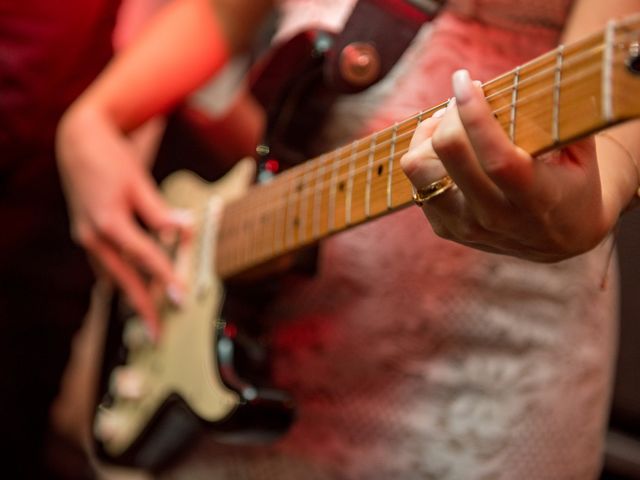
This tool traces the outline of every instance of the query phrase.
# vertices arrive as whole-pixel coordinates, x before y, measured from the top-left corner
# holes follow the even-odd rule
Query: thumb
[[[166,203],[154,181],[144,171],[138,183],[137,181],[132,192],[133,202],[137,211],[145,225],[156,231],[174,228],[182,230],[191,228],[193,222],[191,216],[187,210],[172,208]]]

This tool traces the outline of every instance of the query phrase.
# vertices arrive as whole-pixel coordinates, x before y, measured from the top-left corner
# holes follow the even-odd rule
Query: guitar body
[[[224,295],[223,283],[215,275],[216,215],[211,212],[211,200],[228,202],[243,194],[254,178],[254,161],[246,158],[222,179],[214,184],[208,184],[189,171],[179,171],[168,177],[162,184],[164,195],[173,206],[191,210],[197,219],[193,240],[174,254],[177,267],[190,286],[182,308],[176,308],[167,304],[162,307],[161,336],[156,344],[148,342],[140,319],[134,316],[126,319],[123,331],[123,342],[126,349],[121,359],[122,364],[111,371],[109,389],[97,411],[94,428],[98,451],[103,458],[111,462],[150,469],[156,468],[169,458],[204,424],[225,441],[252,441],[272,438],[287,428],[292,420],[292,406],[287,396],[276,391],[261,389],[239,380],[233,371],[233,342],[223,334],[225,323],[220,317]]]

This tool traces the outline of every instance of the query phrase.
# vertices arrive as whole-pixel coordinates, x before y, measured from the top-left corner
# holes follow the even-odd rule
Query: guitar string
[[[279,232],[274,228],[273,236],[282,235],[288,235],[289,240],[285,240],[280,243],[284,246],[278,250],[274,247],[269,247],[269,251],[279,250],[283,252],[292,247],[304,241],[300,237],[300,231],[304,232],[304,236],[307,237],[307,230],[302,230],[301,226],[298,230],[296,226],[290,224],[285,220],[300,218],[301,212],[294,207],[300,202],[300,198],[305,197],[309,197],[316,194],[315,190],[316,184],[313,189],[305,188],[296,193],[296,199],[287,198],[279,202],[271,203],[267,207],[267,216],[272,215],[274,211],[281,210],[282,203],[293,204],[295,215],[285,213],[285,218],[282,222],[282,226],[287,229]],[[245,244],[244,249],[249,251],[244,255],[255,259],[258,256],[264,256],[264,252],[262,255],[253,253],[258,247],[254,242],[250,242],[244,241]],[[249,238],[246,234],[247,230],[255,234],[256,226],[255,217],[250,221],[246,222],[244,231],[238,232],[242,234],[244,239]],[[373,182],[370,187],[372,193],[386,190],[386,188],[380,188],[379,183]],[[374,163],[375,166],[384,165],[391,157],[377,159]],[[356,206],[362,205],[362,199],[356,198],[354,202]],[[407,149],[397,151],[395,156],[399,156],[406,152]],[[314,235],[312,230],[309,238],[314,240],[321,236]],[[369,169],[366,167],[358,168],[358,173],[361,173]],[[397,180],[393,182],[393,185],[398,186],[399,182]],[[354,222],[345,222],[345,227]],[[401,179],[407,185],[407,180],[403,177]],[[326,188],[323,188],[324,192],[326,194]],[[264,216],[264,210],[260,216]],[[297,229],[299,234],[295,234]],[[296,235],[299,238],[295,239]]]
[[[312,189],[305,187],[299,190],[296,195],[298,198],[298,200],[291,200],[291,198],[285,199],[284,201],[289,204],[294,203],[294,204],[298,203],[300,198],[308,198],[312,195],[317,195],[316,188],[318,183],[315,183]],[[382,166],[386,163],[392,159],[389,157],[378,158],[374,161],[372,166]],[[524,103],[525,100],[531,101],[532,97],[538,97],[543,94],[548,92],[542,90],[538,90],[534,95],[530,95],[526,97],[521,97],[521,103]],[[570,80],[576,81],[576,79],[580,80],[579,75],[570,75],[572,76],[567,76],[559,83],[566,84]],[[271,204],[267,206],[267,212],[271,212],[276,209],[280,207],[283,202],[276,202],[276,204]],[[380,191],[380,186],[375,182],[369,183],[371,191]],[[372,168],[368,166],[364,166],[357,169],[357,175],[364,171],[370,170]],[[361,157],[365,155],[371,155],[370,149],[367,149],[367,151],[363,151],[356,157]],[[291,227],[287,225],[287,233],[290,235],[295,235],[295,231]],[[396,137],[396,142],[403,137],[413,134],[413,132],[409,132]],[[312,165],[307,165],[307,171],[303,175],[305,176],[309,174],[309,171],[312,171]],[[288,179],[289,184],[294,180],[298,179],[301,175],[298,175],[293,178]],[[407,151],[405,150],[401,152],[400,151],[395,153],[394,157],[401,155]],[[331,152],[334,157],[339,154],[340,149],[336,150],[338,151]],[[330,155],[326,154],[319,157],[320,160],[325,159]],[[366,137],[365,139],[361,139],[355,142],[361,143],[365,143]],[[307,230],[300,227],[300,231],[304,232],[305,237]],[[598,63],[596,70],[596,72],[600,71],[597,68],[601,68]],[[255,217],[252,222],[248,222],[254,224],[255,229]],[[406,123],[405,124],[413,119],[411,119],[402,123]],[[438,108],[435,107],[429,110],[434,110]],[[341,179],[341,181],[344,181],[344,175]],[[494,80],[493,82],[495,83],[500,80]],[[378,148],[383,144],[375,146]],[[393,163],[395,161],[395,157],[391,162]],[[584,59],[587,55],[582,55]],[[551,88],[556,88],[553,84]],[[591,55],[595,54],[592,50]],[[287,242],[285,240],[285,249]],[[498,94],[494,93],[494,97]],[[354,160],[350,159],[350,163]],[[397,182],[393,182],[393,183],[397,185]],[[390,143],[389,141],[384,143]],[[288,242],[291,243],[296,243],[294,242]],[[420,116],[418,114],[416,117]],[[310,161],[306,163],[311,163]],[[264,215],[264,212],[261,213]],[[289,187],[292,185],[288,185]],[[295,217],[299,215],[293,216]],[[574,61],[575,64],[575,58]],[[537,75],[540,76],[540,74]],[[282,195],[282,193],[279,194]],[[280,203],[280,205],[277,204]],[[583,76],[584,78],[584,73]],[[507,90],[509,89],[504,89]],[[375,156],[375,151],[374,154]],[[312,236],[313,238],[313,233]]]
[[[308,175],[308,171],[302,174],[300,171],[293,171],[292,173],[290,169],[290,174],[280,178],[280,182],[284,187],[287,182],[289,184],[307,176]],[[334,159],[331,165],[334,168],[340,168],[347,160],[350,164],[354,162],[354,156],[350,154],[349,159],[343,158],[340,154],[340,149],[339,149],[331,155],[335,158]],[[543,95],[546,92],[538,90],[531,95],[524,97],[520,97],[520,104],[528,103],[528,102]],[[361,149],[355,157],[356,164],[360,160],[365,156],[370,157],[372,150],[370,147],[365,149]],[[306,163],[310,164],[314,164],[316,163],[321,165],[326,166],[328,153],[317,158],[315,162],[311,161]],[[374,156],[380,148],[385,146],[391,143],[391,139],[386,141],[379,144],[375,145]],[[499,92],[495,92],[487,98],[490,100],[496,97],[500,94],[504,94],[504,93],[509,91],[511,89],[504,89]],[[394,139],[395,141],[402,140],[405,136],[414,134],[412,130],[403,134],[401,134]],[[505,106],[494,111],[495,114],[497,115],[506,109],[512,108],[509,106]],[[565,84],[569,83],[568,79],[574,79],[575,81],[576,75],[569,77],[565,76]],[[539,77],[545,73],[549,73],[551,71],[548,70],[544,73],[540,73],[535,77]],[[351,150],[353,150],[353,144],[347,145],[347,147],[351,146]],[[307,168],[312,170],[312,165],[309,165]],[[405,121],[405,125],[401,125],[401,129],[407,125]],[[390,159],[382,159],[383,162]],[[380,159],[376,161],[376,166],[380,160]],[[367,143],[359,140],[358,142],[363,143]],[[587,55],[582,55],[583,59]],[[432,110],[437,109],[435,106]],[[524,80],[521,84],[525,84]],[[553,69],[552,73],[556,71]],[[336,163],[336,156],[338,160]],[[341,161],[345,159],[345,162]],[[310,195],[307,192],[306,195]],[[335,164],[339,164],[336,166]],[[344,179],[340,179],[341,181]]]
[[[514,70],[484,84],[483,89],[488,90],[495,84],[505,81],[509,82],[509,87],[493,92],[484,98],[489,102],[503,96],[511,100],[514,87],[511,80]],[[599,44],[585,51],[566,54],[562,70],[568,69],[578,63],[594,56],[599,57],[605,45]],[[555,65],[520,79],[518,88],[523,89],[528,84],[533,82],[546,75],[555,75],[557,68]],[[446,106],[446,101],[439,105],[420,112],[399,123],[398,128],[411,127],[409,124],[421,117],[427,117],[437,110]],[[334,157],[339,156],[338,166],[341,166],[352,161],[350,157],[352,144],[350,143],[338,148],[332,152]],[[518,105],[533,96],[529,95],[525,97],[520,97],[515,103],[511,102],[493,113],[497,114]],[[301,177],[300,171],[295,167],[286,171],[292,178],[287,179],[292,181]],[[546,56],[553,57],[560,48],[558,48],[526,65],[534,65],[541,62]],[[328,154],[323,154],[304,163],[313,164],[322,162]],[[369,155],[370,148],[360,150],[357,156],[357,161]],[[548,89],[544,88],[533,93],[537,98],[548,93]],[[391,131],[393,125],[377,132],[378,136],[383,136]],[[376,148],[384,147],[391,141],[387,140],[376,145]],[[364,141],[371,137],[365,137],[354,142],[369,143]],[[625,48],[619,45],[613,46],[618,49]],[[278,178],[283,178],[284,172]],[[602,58],[597,58],[598,62]],[[555,88],[555,84],[550,88]],[[345,150],[349,150],[348,154]]]
[[[338,210],[333,214],[344,219],[344,223],[339,222],[337,218],[333,220],[334,228],[329,227],[330,220],[328,212],[322,211],[320,215],[320,226],[315,230],[305,230],[304,239],[296,238],[288,242],[284,241],[285,235],[295,235],[296,227],[289,223],[281,224],[288,230],[275,228],[275,222],[270,221],[265,227],[265,223],[248,222],[245,226],[255,234],[255,230],[259,229],[264,233],[259,237],[263,246],[250,242],[234,241],[234,248],[240,243],[239,247],[227,251],[223,261],[226,266],[231,267],[235,264],[242,266],[248,263],[255,263],[272,256],[282,254],[304,244],[313,242],[322,238],[327,234],[336,231],[340,231],[349,227],[357,225],[368,217],[363,215],[353,222],[346,222],[346,207],[345,210]],[[390,208],[386,207],[380,210],[376,210],[373,216],[399,209],[403,206],[411,203],[411,199],[407,197],[407,200]],[[234,251],[239,252],[244,249],[249,251],[235,261],[229,258],[229,254]],[[408,186],[409,182],[404,176],[397,180],[393,180],[396,187],[401,185]],[[248,238],[246,231],[236,231],[230,234],[237,239],[238,235],[243,239]],[[282,209],[271,208],[267,211],[269,216],[282,211]],[[363,200],[355,197],[354,204],[358,207],[364,204]],[[271,237],[281,239],[277,243],[270,241]],[[272,242],[267,244],[267,248],[264,247],[264,242]],[[408,149],[400,152],[400,154],[405,153]]]
[[[566,53],[569,48],[576,48],[581,44],[587,44],[592,41],[602,38],[603,33],[594,34],[591,38],[584,39],[582,42],[572,44],[563,48],[563,56],[564,58],[562,70],[567,69],[575,64],[592,56],[601,54],[606,44],[602,42],[586,50],[580,50],[573,52]],[[512,80],[515,69],[483,84],[483,88],[487,88],[502,81],[509,81],[509,87],[492,93],[485,98],[490,101],[495,97],[499,95],[507,95],[510,99],[514,88]],[[543,64],[548,56],[550,60],[556,58],[561,48],[561,46],[535,59],[528,63],[522,65],[519,69],[533,67],[537,64]],[[535,80],[539,77],[550,73],[554,74],[557,68],[555,64],[555,65],[520,79],[519,88]],[[427,114],[440,108],[446,106],[446,101],[441,104],[418,113],[399,123],[400,127],[404,122],[409,122]],[[349,155],[351,144],[347,144],[335,150],[336,154],[342,150],[349,150]],[[635,32],[625,32],[621,40],[629,40]],[[380,136],[388,132],[394,126],[390,126],[376,133]],[[310,160],[304,163],[312,163],[321,159],[324,155],[318,157]],[[617,44],[613,48],[623,48],[625,47]],[[369,137],[364,137],[358,141],[366,140]],[[288,170],[291,173],[296,168]],[[363,152],[362,155],[367,155],[367,152]],[[616,37],[616,42],[621,39]]]
[[[246,242],[242,249],[244,250],[238,257],[240,265],[246,263],[245,256],[256,262],[262,257],[267,257],[277,251],[282,254],[298,244],[303,243],[305,239],[314,240],[322,236],[313,233],[318,230],[314,221],[314,227],[307,237],[307,229],[299,230],[293,226],[282,224],[287,227],[287,232],[277,231],[274,227],[273,235],[269,235],[275,237],[280,233],[280,236],[288,235],[289,241],[281,241],[282,247],[277,249],[273,244],[268,244],[265,250],[264,239],[261,244],[254,241],[250,242]],[[311,194],[308,192],[298,194],[297,199],[293,200],[294,204],[302,201],[305,197],[309,198]],[[379,184],[372,183],[372,191],[380,191]],[[386,158],[376,160],[375,164],[378,165],[384,164]],[[258,233],[254,221],[252,226],[254,234]],[[401,155],[407,150],[402,150],[395,155]],[[361,204],[362,200],[357,198],[355,203]],[[328,224],[326,231],[329,232],[332,230]],[[397,186],[399,182],[396,179],[393,183]],[[350,225],[345,220],[345,227]],[[297,240],[293,239],[295,235],[299,238]],[[317,194],[314,187],[313,195]],[[288,203],[292,203],[291,198]],[[270,208],[273,210],[273,204]],[[406,185],[406,180],[403,179]],[[320,216],[320,221],[323,219]],[[300,234],[302,231],[302,237]],[[237,261],[233,263],[239,263]]]
[[[316,177],[312,182],[306,182],[305,177],[309,176],[309,172],[313,172],[312,168],[307,166],[307,171],[302,178],[303,180],[301,187],[294,192],[290,190],[286,192],[280,190],[279,194],[280,200],[275,203],[260,201],[258,204],[268,211],[277,208],[281,208],[284,203],[288,204],[295,203],[301,199],[306,199],[305,201],[317,195],[319,181]],[[398,156],[406,153],[406,149],[396,151],[393,157],[389,156],[384,156],[376,158],[372,164],[360,165],[350,173],[344,173],[337,175],[332,175],[330,182],[322,182],[328,183],[330,188],[332,184],[340,184],[353,177],[360,176],[364,173],[373,170],[377,167],[385,167],[391,159],[392,166]],[[379,192],[381,188],[386,189],[386,185],[380,185],[381,172],[372,181],[368,183],[371,187],[371,191]],[[538,114],[541,112],[550,113],[551,107],[546,107],[545,110],[538,109],[534,114]],[[321,190],[325,194],[328,187],[324,186]],[[291,187],[292,183],[290,180],[286,185]],[[406,134],[400,137],[407,138],[410,134]],[[501,121],[501,125],[504,129],[505,125]],[[326,175],[322,180],[327,180]],[[295,198],[291,198],[295,193]]]
[[[579,55],[573,55],[573,62],[569,60],[564,62],[564,68],[570,67],[572,63],[576,63],[594,55],[599,55],[603,47],[601,44],[586,51],[579,52]],[[348,161],[350,163],[354,162],[353,155],[349,155],[348,159],[339,154],[344,148],[332,152],[333,157],[332,168],[339,168],[345,163],[340,160]],[[552,73],[555,77],[556,67],[548,69],[544,69],[524,79],[520,83],[521,86],[534,81],[545,75]],[[297,169],[290,169],[290,174],[284,177],[281,175],[279,179],[281,184],[284,180],[291,182],[298,180],[308,172],[301,174]],[[514,87],[510,80],[510,87],[493,93],[486,97],[488,102],[501,95],[510,94]],[[549,92],[543,90],[534,93],[525,97],[520,97],[520,103],[524,104]],[[310,164],[308,168],[312,170],[312,165],[316,163],[320,164],[325,163],[329,155],[325,154],[313,160],[305,163]],[[362,149],[356,156],[356,162],[365,156],[369,157],[372,152],[372,148]],[[503,77],[492,81],[485,85],[484,88],[490,87],[492,83],[497,83],[502,80],[509,78],[510,74],[505,74]],[[392,140],[388,140],[379,144],[375,145],[374,155],[377,150],[389,144]],[[500,108],[494,112],[496,115],[507,109],[512,109],[511,104]],[[427,115],[431,112],[438,109],[438,106],[422,112],[416,116]],[[413,134],[413,131],[411,131],[396,137],[394,141],[401,140],[404,136]],[[406,127],[407,121],[401,123],[400,128]],[[553,51],[546,55],[550,57],[555,56]],[[385,131],[377,132],[380,136],[384,135]],[[353,144],[344,146],[347,148],[351,147],[353,151]],[[338,157],[338,163],[334,158]],[[541,63],[539,58],[536,62]],[[568,60],[571,55],[567,55]],[[411,122],[411,118],[407,122]]]
[[[325,162],[325,166],[329,165],[333,168],[339,168],[352,163],[354,159],[350,152],[348,158],[340,153],[348,148],[352,149],[353,145],[358,143],[367,144],[366,140],[371,137],[365,137],[337,149],[333,151],[306,162],[305,165],[310,164],[307,168],[312,169],[312,165]],[[513,105],[517,106],[521,106],[545,95],[558,86],[557,81],[549,87],[545,87],[536,91],[529,95],[519,98]],[[288,182],[293,183],[297,180],[301,179],[306,173],[301,173],[297,166],[286,171],[279,175],[276,181],[280,183]],[[426,116],[446,105],[444,103],[424,111],[398,124],[398,129],[406,127],[413,128],[408,124],[416,120],[421,116]],[[561,86],[566,86],[571,83],[583,79],[578,75],[566,75],[559,84]],[[368,158],[371,153],[371,148],[359,149],[355,157],[356,163],[364,158]],[[497,115],[512,108],[512,103],[498,108],[492,112]],[[395,141],[397,142],[410,135],[413,135],[414,130],[396,135]],[[385,147],[391,143],[390,139],[375,145],[374,152]],[[598,72],[601,67],[599,63],[594,66],[595,70],[586,73],[588,74]],[[486,97],[489,101],[495,99],[498,95],[496,92]],[[509,94],[513,87],[501,90],[500,94]],[[377,136],[382,136],[393,126],[379,132]],[[275,184],[269,183],[264,186],[271,189]],[[258,185],[253,187],[256,193],[259,188],[264,185]],[[334,157],[333,162],[327,162],[328,156]],[[555,73],[555,69],[549,69],[545,73]],[[483,86],[484,89],[491,84],[489,83]],[[524,79],[520,83],[521,87],[525,82]],[[233,209],[233,203],[228,206]],[[563,70],[568,67],[564,66]],[[536,114],[540,112],[532,112]]]

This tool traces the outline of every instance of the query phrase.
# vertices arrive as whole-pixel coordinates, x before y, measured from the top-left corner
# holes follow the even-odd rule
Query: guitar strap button
[[[344,47],[341,52],[339,63],[340,73],[344,80],[354,87],[363,88],[373,84],[378,80],[381,70],[381,63],[379,54],[375,47],[370,43],[366,42],[352,42]]]

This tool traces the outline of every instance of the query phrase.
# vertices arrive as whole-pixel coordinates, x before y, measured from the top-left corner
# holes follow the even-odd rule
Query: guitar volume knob
[[[123,399],[130,400],[140,400],[145,394],[147,389],[145,379],[141,372],[134,368],[122,366],[113,370],[111,377],[111,389],[112,393]]]

